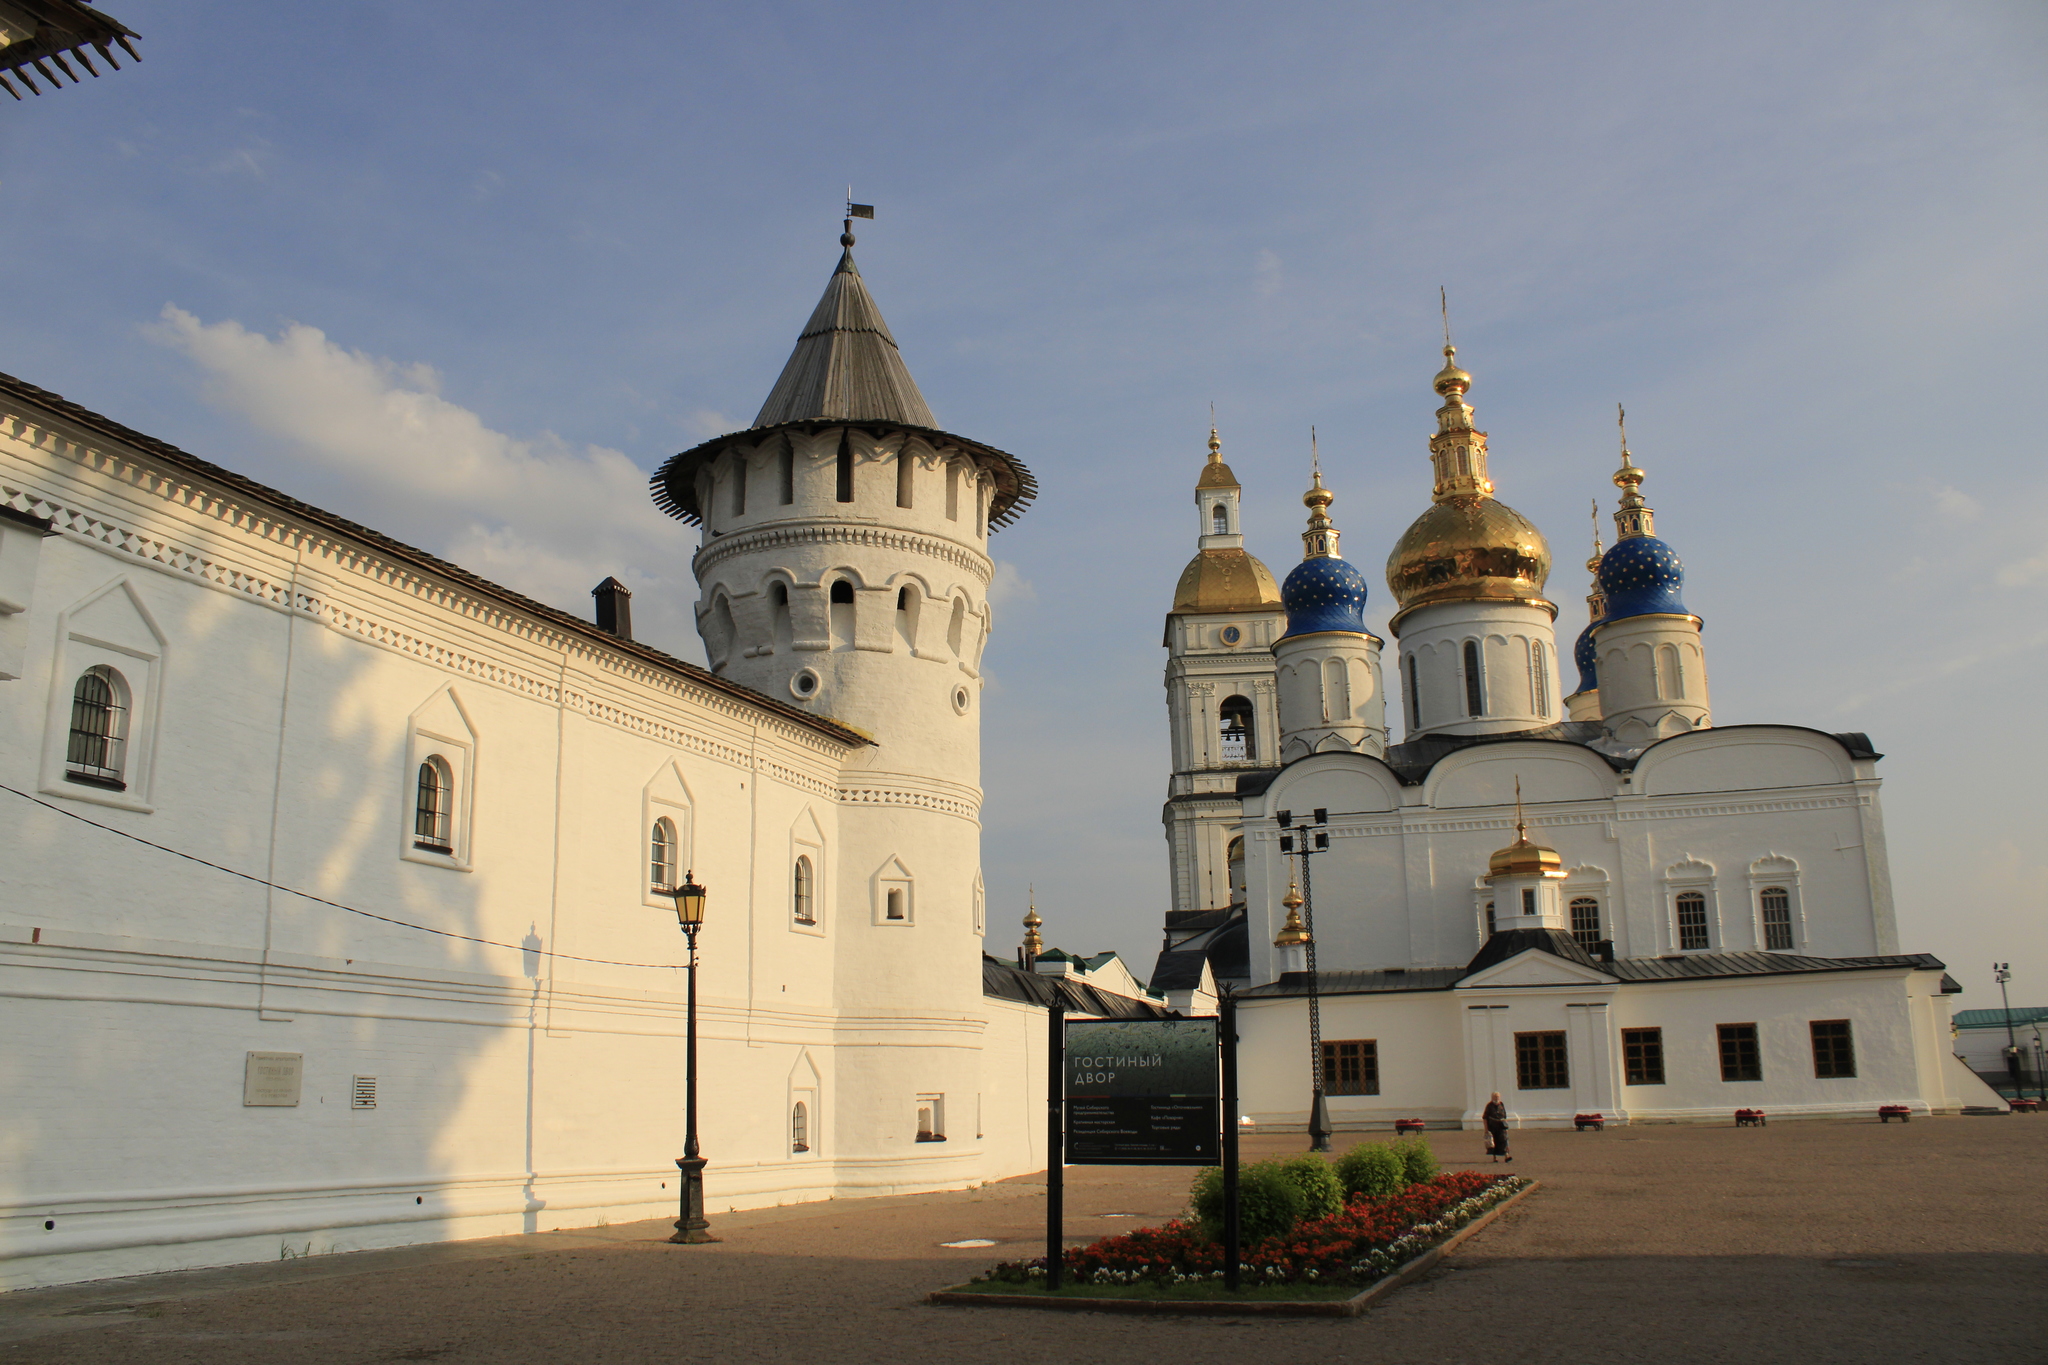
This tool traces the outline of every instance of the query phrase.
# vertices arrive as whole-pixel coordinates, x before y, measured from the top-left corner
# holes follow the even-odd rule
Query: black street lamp
[[[1280,844],[1282,854],[1297,854],[1301,860],[1302,916],[1308,936],[1304,949],[1309,985],[1308,1003],[1311,1056],[1312,1101],[1309,1120],[1312,1152],[1331,1151],[1331,1133],[1327,1114],[1323,1051],[1321,1040],[1319,984],[1316,938],[1314,932],[1310,861],[1313,854],[1328,851],[1327,809],[1315,808],[1311,819],[1297,827],[1291,810],[1276,812],[1277,823],[1284,829],[1298,829],[1298,833],[1282,835]]]
[[[2008,1047],[2005,1051],[2005,1059],[2016,1099],[2023,1097],[2021,1050],[2017,1043],[2007,987],[2010,976],[2009,963],[1994,963],[1995,981],[2000,985],[2005,1025],[2008,1036]]]
[[[710,1234],[704,1213],[703,1170],[707,1162],[700,1154],[697,1119],[697,935],[702,926],[707,895],[705,888],[695,883],[691,872],[686,871],[684,881],[668,892],[674,897],[679,924],[688,941],[686,1051],[686,1128],[685,1155],[675,1161],[680,1171],[680,1212],[675,1235],[668,1239],[671,1243],[696,1244],[720,1241]]]

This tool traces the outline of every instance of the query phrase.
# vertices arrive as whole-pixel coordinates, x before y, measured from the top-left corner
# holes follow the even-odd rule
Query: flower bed
[[[1394,1194],[1375,1197],[1354,1195],[1339,1214],[1299,1224],[1292,1231],[1243,1249],[1240,1278],[1247,1285],[1306,1284],[1330,1286],[1369,1285],[1430,1248],[1528,1184],[1520,1177],[1462,1171],[1445,1173]],[[1061,1278],[1072,1285],[1175,1285],[1224,1279],[1224,1261],[1221,1243],[1207,1239],[1193,1222],[1178,1220],[1065,1250]],[[976,1282],[1002,1284],[1044,1283],[1047,1261],[1041,1257],[1029,1261],[1000,1263]]]

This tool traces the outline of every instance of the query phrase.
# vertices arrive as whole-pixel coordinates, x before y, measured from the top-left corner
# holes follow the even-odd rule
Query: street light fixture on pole
[[[683,881],[668,893],[674,897],[678,922],[688,942],[686,1049],[686,1135],[684,1156],[675,1160],[680,1172],[680,1210],[672,1243],[695,1244],[720,1241],[710,1233],[704,1213],[703,1170],[707,1162],[700,1154],[697,1119],[697,936],[703,923],[707,890],[694,882],[693,873],[686,871]]]
[[[1312,1101],[1309,1120],[1312,1152],[1331,1151],[1331,1135],[1327,1112],[1323,1053],[1321,1034],[1317,947],[1314,932],[1310,862],[1312,855],[1328,850],[1327,809],[1315,808],[1310,819],[1297,827],[1291,811],[1283,810],[1275,814],[1281,829],[1298,829],[1298,833],[1282,835],[1280,842],[1281,854],[1297,854],[1301,860],[1302,915],[1307,935],[1305,955],[1309,986],[1308,1002],[1311,1057]]]
[[[2007,983],[2010,977],[2009,963],[1994,963],[1995,981],[2000,985],[2005,1025],[2008,1035],[2008,1047],[2005,1051],[2006,1064],[2013,1087],[2015,1099],[2023,1098],[2021,1053],[2017,1042],[2009,999]]]

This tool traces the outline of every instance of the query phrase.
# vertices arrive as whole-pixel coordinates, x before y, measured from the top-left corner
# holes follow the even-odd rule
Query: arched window
[[[792,505],[794,501],[795,463],[793,448],[785,441],[778,456],[779,502],[783,506]]]
[[[1532,641],[1530,651],[1531,683],[1531,694],[1536,715],[1541,718],[1548,718],[1550,711],[1550,699],[1548,685],[1548,661],[1544,644],[1540,641]]]
[[[1484,913],[1486,933],[1489,937],[1496,932],[1496,910],[1494,901],[1488,901],[1484,908]]]
[[[1228,534],[1229,524],[1227,508],[1220,502],[1214,505],[1212,513],[1212,533],[1218,535]]]
[[[791,1149],[793,1153],[809,1152],[809,1118],[806,1104],[801,1100],[793,1105],[791,1112]]]
[[[904,921],[906,917],[904,888],[892,887],[887,890],[885,900],[885,918],[892,921]]]
[[[100,664],[81,674],[74,687],[65,777],[82,784],[125,789],[123,777],[130,692],[119,672]]]
[[[748,460],[744,454],[736,453],[733,459],[731,513],[736,516],[745,514],[748,473]]]
[[[1656,647],[1654,666],[1654,680],[1657,699],[1672,700],[1682,699],[1684,695],[1684,683],[1678,650],[1672,645],[1666,644]]]
[[[1246,904],[1245,855],[1245,841],[1240,835],[1231,839],[1226,848],[1227,877],[1232,906]]]
[[[830,628],[833,648],[848,649],[853,648],[855,631],[854,614],[855,595],[851,582],[843,578],[833,581],[829,594]]]
[[[1406,659],[1406,682],[1405,697],[1409,730],[1412,732],[1420,728],[1418,669],[1416,657],[1412,652]]]
[[[789,652],[792,646],[792,629],[788,585],[778,580],[771,584],[769,595],[771,610],[771,627],[774,646],[777,652]]]
[[[915,459],[906,452],[898,456],[896,505],[900,508],[913,508]]]
[[[1703,893],[1694,891],[1680,893],[1675,899],[1679,944],[1681,951],[1697,951],[1707,949],[1710,945],[1706,900]]]
[[[1791,918],[1790,896],[1786,888],[1775,886],[1763,889],[1759,894],[1760,906],[1766,949],[1776,951],[1791,950],[1794,946]]]
[[[1483,686],[1481,674],[1480,652],[1478,642],[1469,640],[1463,644],[1464,680],[1468,716],[1481,716],[1485,714]]]
[[[1239,762],[1251,760],[1255,754],[1252,704],[1242,695],[1233,695],[1222,702],[1219,708],[1221,757],[1225,762]]]
[[[906,649],[914,650],[917,642],[918,623],[921,604],[919,594],[910,586],[899,587],[895,620],[899,639]]]
[[[849,503],[854,501],[854,456],[850,445],[842,438],[837,461],[837,502]]]
[[[678,862],[678,838],[676,826],[669,817],[660,817],[653,823],[650,839],[650,888],[657,892],[666,892],[678,885],[676,870]]]
[[[793,917],[798,924],[814,925],[816,921],[814,905],[814,879],[812,863],[808,855],[799,855],[794,864],[792,885],[793,897]]]
[[[415,848],[442,853],[452,853],[453,782],[451,768],[439,755],[431,755],[420,764],[417,773],[415,813]]]
[[[1589,948],[1601,941],[1601,930],[1599,902],[1595,897],[1574,897],[1568,904],[1572,937],[1580,944]]]

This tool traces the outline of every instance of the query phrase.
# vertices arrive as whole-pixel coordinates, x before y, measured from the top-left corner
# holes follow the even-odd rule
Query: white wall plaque
[[[247,1052],[245,1069],[244,1106],[298,1106],[301,1097],[302,1053]]]

